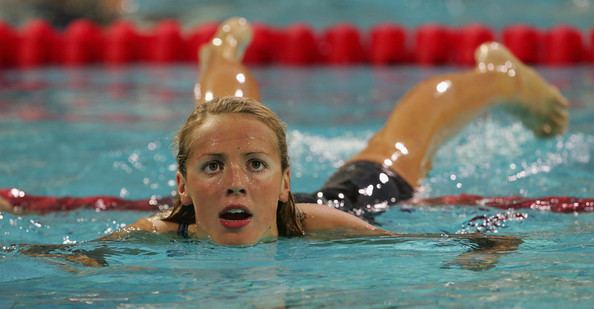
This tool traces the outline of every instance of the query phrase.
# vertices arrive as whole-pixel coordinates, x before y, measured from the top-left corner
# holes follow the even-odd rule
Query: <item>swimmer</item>
[[[431,168],[433,157],[442,144],[488,108],[496,104],[503,104],[538,136],[546,137],[564,133],[568,122],[567,101],[556,88],[545,81],[534,71],[523,64],[498,43],[485,43],[476,50],[476,67],[468,71],[437,76],[418,84],[399,101],[383,127],[368,142],[367,146],[344,164],[320,189],[311,194],[293,193],[284,125],[273,112],[261,103],[258,85],[248,68],[240,62],[252,35],[251,27],[245,19],[233,18],[222,23],[213,39],[200,50],[200,73],[195,89],[195,108],[177,135],[177,197],[172,210],[142,219],[103,239],[116,239],[133,231],[145,231],[159,233],[176,233],[183,237],[206,239],[222,245],[249,245],[282,237],[314,236],[331,238],[375,235],[405,236],[373,226],[373,218],[391,205],[412,198],[415,189]],[[513,250],[518,244],[517,240],[505,242],[505,237],[493,238],[489,253]],[[0,198],[0,206],[8,212],[18,205]]]
[[[297,236],[329,233],[342,236],[395,235],[369,223],[389,205],[411,198],[416,187],[431,168],[433,156],[442,144],[487,108],[500,102],[506,102],[514,114],[539,136],[550,136],[562,133],[568,125],[567,100],[533,70],[525,66],[502,46],[496,43],[485,43],[476,50],[476,66],[473,70],[434,77],[417,85],[399,101],[384,126],[368,142],[367,146],[336,172],[321,189],[311,194],[293,194],[284,127],[280,120],[260,102],[258,85],[247,68],[241,64],[241,56],[252,36],[248,23],[240,18],[224,22],[211,42],[201,49],[201,71],[196,88],[196,107],[177,136],[178,150],[177,161],[179,169],[176,175],[178,201],[170,214],[141,219],[127,228],[164,233],[173,232],[226,245],[247,245],[274,239],[280,236]]]

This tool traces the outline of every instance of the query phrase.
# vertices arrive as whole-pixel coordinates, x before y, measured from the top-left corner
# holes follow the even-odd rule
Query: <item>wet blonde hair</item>
[[[217,115],[231,113],[251,115],[264,124],[273,131],[276,137],[281,161],[281,167],[283,172],[289,168],[289,161],[286,137],[286,126],[274,112],[256,100],[238,97],[220,97],[206,103],[197,105],[177,134],[175,142],[178,152],[176,158],[179,172],[186,178],[186,161],[190,157],[191,141],[192,134],[196,128],[200,127],[210,115]],[[293,195],[289,192],[288,202],[278,202],[277,209],[277,225],[279,236],[291,237],[304,235],[303,224],[303,216],[296,207]],[[193,205],[183,205],[178,194],[171,214],[162,220],[179,223],[192,224],[196,222],[195,212]]]

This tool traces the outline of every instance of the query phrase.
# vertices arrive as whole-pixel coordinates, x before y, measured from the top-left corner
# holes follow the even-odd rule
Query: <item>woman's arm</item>
[[[133,232],[138,232],[140,231],[156,233],[167,233],[176,232],[179,225],[173,222],[169,222],[161,220],[161,215],[158,214],[154,216],[142,218],[131,224],[113,233],[104,236],[98,239],[101,240],[121,240]]]
[[[77,249],[75,245],[62,245],[64,244],[50,245],[45,244],[43,245],[23,245],[19,252],[28,256],[64,260],[80,264],[91,267],[100,267],[107,266],[106,256],[112,255],[119,252],[105,245],[101,245],[92,250]],[[162,221],[158,216],[154,216],[141,219],[113,233],[97,239],[99,241],[122,240],[134,232],[153,232],[160,233],[175,232],[178,224]],[[133,250],[129,252],[124,249],[123,253],[136,254]]]
[[[464,234],[462,235],[455,235],[462,239],[467,240],[473,243],[475,246],[468,251],[459,255],[452,261],[446,264],[446,266],[452,265],[456,265],[468,270],[477,271],[482,271],[494,268],[499,258],[509,253],[515,252],[523,241],[519,238],[511,236],[495,236],[479,234]]]
[[[99,250],[90,251],[77,249],[72,249],[72,245],[56,244],[58,245],[25,245],[21,250],[20,248],[19,253],[29,256],[56,259],[61,259],[91,267],[103,267],[108,265],[105,259],[105,255]],[[69,253],[62,253],[65,251],[69,251]],[[58,250],[60,253],[53,252]]]
[[[314,204],[297,204],[298,209],[304,213],[305,217],[304,224],[306,235],[313,236],[317,238],[325,238],[338,239],[346,237],[369,236],[389,236],[401,238],[420,239],[441,239],[448,238],[471,242],[475,245],[468,251],[463,253],[445,266],[456,265],[469,270],[478,271],[487,270],[494,267],[500,257],[516,250],[523,241],[518,238],[510,236],[495,236],[479,234],[446,235],[442,234],[400,234],[384,230],[374,226],[352,215],[330,207]]]
[[[378,228],[355,216],[334,208],[316,204],[296,204],[297,208],[304,214],[304,227],[306,235],[315,236],[368,236],[380,235],[389,236],[397,236],[397,234]]]

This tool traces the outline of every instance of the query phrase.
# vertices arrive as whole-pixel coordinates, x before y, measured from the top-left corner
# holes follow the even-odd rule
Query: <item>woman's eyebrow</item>
[[[215,158],[224,158],[226,157],[224,153],[201,153],[203,154],[199,154],[198,158],[208,157]]]
[[[247,152],[243,154],[247,156],[254,155],[271,155],[267,152],[263,151],[250,151],[252,152]]]

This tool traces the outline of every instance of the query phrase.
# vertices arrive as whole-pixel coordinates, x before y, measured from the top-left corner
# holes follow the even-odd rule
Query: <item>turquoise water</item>
[[[30,307],[98,305],[108,307],[125,306],[240,307],[457,307],[496,306],[530,308],[553,307],[591,307],[594,284],[594,221],[591,214],[556,214],[526,210],[527,220],[508,222],[494,234],[516,237],[524,241],[518,248],[500,256],[495,264],[484,263],[481,270],[463,268],[455,259],[479,246],[471,241],[440,237],[354,239],[335,241],[304,239],[287,239],[246,248],[227,248],[204,242],[186,242],[176,238],[139,235],[127,242],[98,242],[90,241],[132,222],[148,213],[83,210],[42,216],[17,216],[0,213],[0,243],[9,249],[11,244],[71,244],[67,252],[86,250],[104,258],[109,267],[89,268],[68,262],[28,257],[15,250],[0,250],[0,307]],[[3,71],[0,78],[0,187],[17,187],[34,194],[87,196],[102,194],[136,198],[170,194],[173,189],[174,162],[171,147],[171,137],[192,107],[192,82],[196,75],[193,67],[141,67],[112,70],[101,68]],[[418,195],[431,197],[445,194],[520,195],[534,197],[547,195],[594,196],[594,105],[594,70],[587,66],[570,68],[537,68],[572,100],[570,129],[565,135],[545,140],[538,139],[502,111],[495,109],[477,120],[441,149]],[[380,127],[398,97],[421,79],[458,68],[387,68],[351,67],[347,68],[259,68],[254,71],[262,86],[264,101],[288,123],[294,187],[300,191],[315,190],[337,166],[362,147],[373,131]],[[456,233],[469,219],[482,214],[493,215],[504,211],[484,208],[456,207],[414,208],[403,203],[377,218],[385,229],[409,233]]]
[[[487,0],[446,0],[440,1],[414,0],[402,1],[380,0],[330,0],[320,1],[312,0],[288,1],[260,0],[256,2],[249,0],[235,0],[201,1],[184,0],[176,1],[175,5],[157,0],[136,0],[134,5],[128,7],[124,17],[146,24],[151,23],[164,17],[173,17],[184,24],[192,26],[204,21],[220,20],[232,16],[243,16],[251,20],[258,21],[277,26],[284,26],[299,22],[305,22],[317,28],[324,28],[341,22],[348,21],[362,28],[369,28],[381,21],[391,21],[409,27],[415,27],[429,23],[439,23],[451,26],[459,26],[477,22],[496,28],[500,28],[520,22],[542,27],[550,27],[562,24],[566,24],[589,30],[594,24],[594,5],[591,0],[538,0],[526,1],[504,0],[493,1]]]

